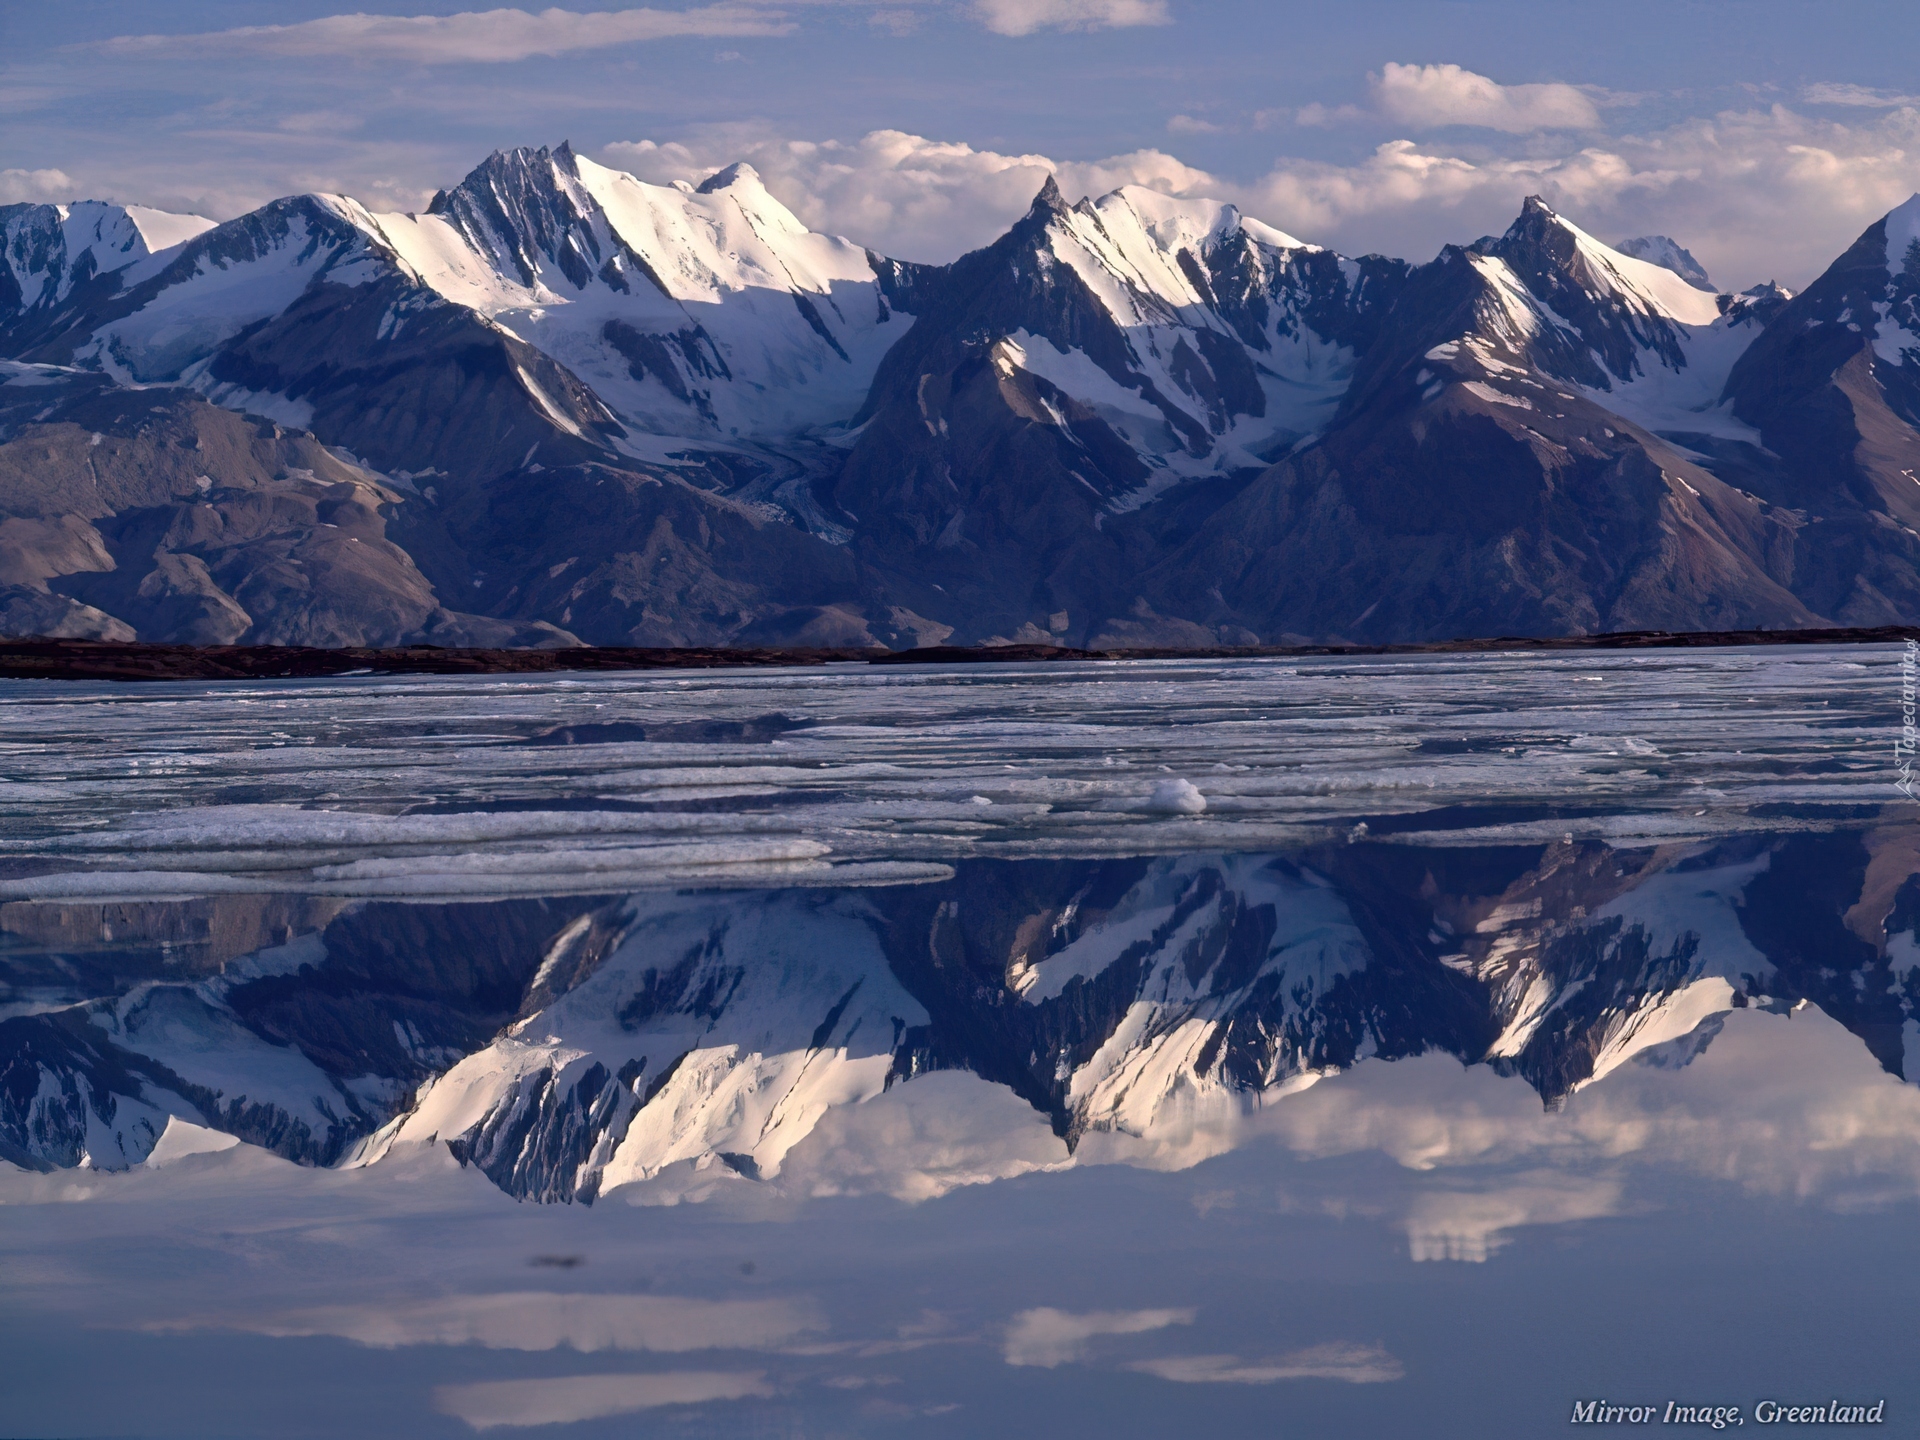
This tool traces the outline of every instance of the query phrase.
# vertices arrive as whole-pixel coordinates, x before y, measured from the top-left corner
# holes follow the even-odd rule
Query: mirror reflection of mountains
[[[788,1151],[837,1112],[939,1071],[975,1074],[970,1125],[1007,1134],[984,1179],[1089,1153],[1182,1165],[1231,1145],[1237,1118],[1361,1060],[1443,1052],[1527,1081],[1550,1107],[1624,1063],[1681,1067],[1709,1045],[1732,1009],[1817,1006],[1852,1032],[1886,1071],[1914,1079],[1920,1025],[1920,830],[1887,826],[1627,849],[1592,841],[1494,847],[1346,843],[1281,854],[1204,854],[1094,860],[962,860],[947,881],[876,888],[674,892],[456,904],[390,904],[311,896],[239,894],[176,902],[18,902],[0,908],[0,1158],[35,1169],[139,1164],[177,1116],[312,1165],[366,1164],[418,1145],[443,1145],[514,1196],[586,1202],[625,1186],[778,1182]]]

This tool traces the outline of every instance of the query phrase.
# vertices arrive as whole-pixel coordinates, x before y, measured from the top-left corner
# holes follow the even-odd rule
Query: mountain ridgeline
[[[1051,181],[1004,237],[943,267],[894,260],[808,229],[741,164],[694,185],[650,186],[562,147],[497,153],[419,214],[376,214],[339,195],[290,196],[225,224],[102,203],[0,206],[0,634],[218,644],[911,646],[1001,642],[1188,646],[1920,623],[1920,196],[1880,220],[1800,296],[1772,286],[1719,295],[1692,254],[1662,235],[1605,246],[1534,198],[1506,232],[1419,264],[1310,246],[1224,205],[1133,187],[1070,204]]]

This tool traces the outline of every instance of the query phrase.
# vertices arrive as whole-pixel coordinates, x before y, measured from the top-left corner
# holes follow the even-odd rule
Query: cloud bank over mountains
[[[1179,197],[1224,199],[1286,232],[1351,253],[1375,251],[1426,260],[1443,244],[1502,228],[1525,195],[1538,192],[1600,234],[1672,233],[1694,249],[1710,272],[1747,284],[1770,278],[1801,285],[1869,221],[1920,189],[1920,110],[1901,105],[1852,124],[1774,107],[1731,110],[1639,134],[1574,134],[1566,142],[1521,155],[1470,154],[1411,137],[1384,141],[1358,161],[1342,164],[1281,155],[1264,175],[1246,181],[1197,167],[1164,150],[1146,149],[1085,161],[1033,153],[1007,153],[895,130],[876,130],[852,141],[803,139],[751,124],[707,127],[674,141],[620,140],[602,148],[608,162],[656,183],[701,179],[736,159],[752,162],[776,195],[815,229],[847,235],[886,253],[939,262],[990,239],[1021,213],[1048,172],[1074,197],[1135,183]],[[1570,117],[1591,100],[1570,86],[1501,87],[1477,75],[1458,85],[1442,74],[1443,85],[1402,77],[1396,105],[1425,105],[1432,124],[1461,124],[1476,109],[1503,123],[1526,108]]]
[[[31,170],[15,168],[0,169],[0,204],[56,202],[76,197],[74,192],[79,188],[71,177],[61,170],[49,168]]]

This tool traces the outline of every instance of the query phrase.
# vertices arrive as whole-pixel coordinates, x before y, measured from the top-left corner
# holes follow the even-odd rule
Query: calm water
[[[1576,1404],[1713,1406],[1884,1401],[1887,1428],[1920,1424],[1912,1297],[1920,1230],[1920,824],[1896,782],[1900,650],[1868,648],[712,673],[548,679],[356,679],[214,686],[0,684],[0,1433],[25,1436],[894,1435],[1539,1435],[1563,1433]]]

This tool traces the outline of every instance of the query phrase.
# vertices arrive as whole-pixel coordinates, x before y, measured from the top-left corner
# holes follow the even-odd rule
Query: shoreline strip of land
[[[1892,627],[1730,631],[1635,631],[1583,636],[1466,638],[1435,642],[1373,645],[1337,644],[1190,649],[1154,648],[1090,650],[1048,645],[938,646],[907,650],[806,648],[638,647],[580,647],[545,649],[454,649],[425,645],[385,648],[336,648],[277,646],[202,646],[33,637],[0,640],[0,678],[111,681],[251,680],[379,675],[476,675],[819,666],[833,664],[942,664],[1154,660],[1200,660],[1364,656],[1531,651],[1595,651],[1788,645],[1884,644],[1920,640],[1920,627]]]

